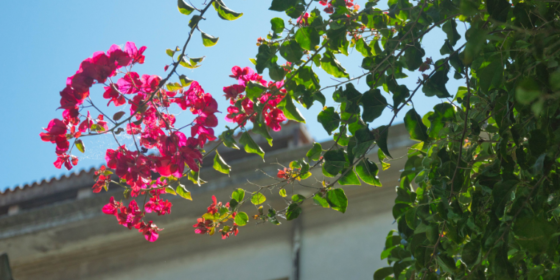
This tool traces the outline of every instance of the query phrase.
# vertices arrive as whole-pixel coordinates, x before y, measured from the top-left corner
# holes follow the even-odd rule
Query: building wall
[[[269,184],[271,179],[254,170],[258,168],[272,175],[278,168],[275,162],[287,163],[291,160],[303,157],[309,146],[269,153],[265,164],[258,158],[241,159],[230,164],[236,169],[232,177],[222,176],[212,170],[202,171],[202,178],[210,178],[210,183],[200,188],[191,186],[194,199],[193,203],[174,197],[172,215],[154,218],[155,222],[164,229],[156,243],[146,242],[141,234],[128,230],[117,224],[114,218],[101,213],[100,208],[113,193],[105,193],[77,200],[65,202],[7,217],[0,217],[0,250],[9,252],[15,280],[40,279],[135,279],[239,279],[272,280],[289,279],[295,267],[299,267],[299,279],[305,280],[322,279],[371,279],[374,270],[387,265],[380,257],[388,231],[397,228],[391,213],[400,171],[404,166],[409,140],[394,137],[390,148],[394,158],[391,169],[379,173],[383,188],[366,185],[344,187],[350,203],[346,214],[329,209],[323,209],[307,200],[303,205],[304,209],[299,221],[282,221],[283,225],[256,224],[252,221],[249,225],[241,228],[238,236],[223,240],[218,236],[195,235],[192,226],[210,203],[213,193],[220,201],[228,201],[232,190],[240,187],[249,190],[253,188],[247,181],[261,185]],[[277,208],[285,207],[285,202],[278,197],[276,189],[265,205],[269,203]],[[320,170],[314,170],[314,176],[303,182],[315,182],[322,179]],[[294,244],[300,246],[298,263],[294,265]],[[241,210],[250,214],[256,212],[252,206],[247,205]],[[303,188],[297,193],[308,194],[313,192]],[[297,232],[300,238],[300,244],[294,241]],[[372,154],[371,158],[376,159],[378,155]]]

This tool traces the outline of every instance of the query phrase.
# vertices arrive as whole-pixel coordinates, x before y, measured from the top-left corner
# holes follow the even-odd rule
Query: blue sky
[[[165,53],[165,49],[183,45],[189,30],[187,17],[178,12],[175,0],[158,1],[148,0],[115,0],[80,1],[58,0],[54,1],[0,1],[0,34],[3,42],[0,46],[0,95],[3,107],[0,114],[3,125],[0,149],[0,190],[68,173],[65,169],[58,170],[52,164],[56,158],[53,144],[42,142],[38,135],[51,119],[61,117],[61,111],[55,109],[59,106],[59,92],[64,88],[66,77],[71,76],[78,69],[80,62],[97,51],[106,51],[113,44],[124,45],[128,40],[147,47],[145,64],[134,69],[141,74],[165,75],[164,66],[170,63],[170,59]],[[215,47],[204,48],[198,33],[187,49],[187,54],[192,57],[207,56],[201,67],[193,70],[182,68],[181,72],[190,78],[198,81],[206,91],[212,93],[219,103],[219,110],[225,113],[228,104],[223,97],[222,87],[233,84],[233,80],[228,77],[232,66],[253,66],[249,60],[257,53],[256,39],[265,36],[270,30],[270,18],[283,17],[281,13],[269,11],[270,0],[223,0],[228,7],[245,15],[235,21],[220,20],[212,8],[207,14],[207,20],[200,24],[202,31],[221,38]],[[71,172],[100,165],[104,162],[104,152],[107,147],[115,147],[114,141],[104,136],[85,139],[86,154],[79,154],[80,162]],[[315,118],[322,107],[317,102],[310,110],[299,107],[307,121],[307,126],[316,140],[325,140],[329,137]],[[428,55],[437,59],[445,35],[437,27],[421,42]],[[341,62],[348,70],[352,77],[363,73],[359,66],[362,60],[361,55],[354,51],[347,57],[338,56]],[[420,114],[425,113],[442,101],[435,97],[427,98],[420,91],[413,103]],[[391,117],[389,110],[385,110],[384,114],[369,127],[376,127],[387,123]],[[451,72],[447,90],[453,95],[462,82],[454,80]],[[101,97],[100,86],[95,87],[91,92],[97,105],[106,104]],[[323,86],[337,83],[319,69],[319,77]],[[411,89],[415,87],[418,74],[411,74],[405,83]],[[188,123],[193,118],[188,114],[181,114],[178,118],[179,123]],[[336,106],[331,97],[332,91],[323,91],[327,99],[327,105]],[[355,83],[357,90],[366,91],[365,79]],[[217,132],[221,132],[226,124],[221,113]],[[203,0],[191,0],[195,6],[201,7]],[[459,24],[459,31],[462,35],[465,27]],[[381,8],[386,5],[386,1],[380,1]],[[363,6],[364,0],[355,2]],[[403,122],[400,115],[397,122]],[[113,107],[106,112],[114,112]]]

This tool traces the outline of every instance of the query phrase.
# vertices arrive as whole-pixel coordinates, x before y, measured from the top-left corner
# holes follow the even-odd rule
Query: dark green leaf
[[[259,98],[265,91],[266,93],[267,88],[260,83],[255,81],[249,81],[247,84],[246,89],[247,97],[254,100],[254,99]]]
[[[324,174],[329,177],[333,177],[342,171],[348,165],[345,153],[343,149],[337,149],[335,150],[331,150],[326,152],[323,157],[324,158],[323,171]]]
[[[420,115],[414,109],[410,109],[406,114],[404,119],[405,125],[410,135],[411,139],[419,141],[424,141],[428,140],[427,127],[422,123],[422,119]]]
[[[239,149],[234,138],[233,137],[233,130],[227,130],[223,132],[219,137],[223,142],[224,146],[234,149]]]
[[[296,4],[298,0],[273,0],[270,8],[268,9],[275,11],[285,11],[290,8],[296,5]]]
[[[291,41],[287,41],[282,44],[279,50],[282,57],[286,59],[287,61],[295,63],[299,63],[303,55],[303,50],[299,44],[294,40],[289,40]]]
[[[302,212],[302,208],[297,204],[295,203],[293,203],[289,205],[286,211],[286,218],[288,221],[296,219],[301,213]]]
[[[439,68],[428,80],[424,85],[422,89],[426,96],[430,97],[435,95],[440,98],[444,98],[451,97],[449,93],[446,88],[446,84],[449,79],[447,76],[448,72],[448,66],[444,65]]]
[[[352,167],[349,168],[341,172],[343,175],[346,171],[346,174],[339,179],[338,183],[341,185],[361,185],[360,181],[357,176]]]
[[[322,147],[320,143],[314,143],[312,148],[308,151],[306,155],[310,160],[317,161],[320,159],[322,151]]]
[[[318,114],[318,122],[321,123],[329,135],[331,135],[332,131],[336,130],[339,127],[340,123],[340,115],[334,111],[334,107],[328,107],[328,108],[322,111]]]
[[[290,95],[286,95],[278,105],[278,109],[279,107],[283,112],[287,119],[293,120],[298,122],[305,123],[305,119],[295,105]]]
[[[529,104],[541,95],[541,91],[539,83],[535,79],[531,77],[527,77],[522,80],[518,85],[516,89],[516,100],[522,104]]]
[[[285,27],[284,21],[282,18],[276,17],[272,19],[271,20],[271,27],[272,31],[279,34],[282,33]]]
[[[382,152],[389,157],[392,158],[392,157],[389,152],[387,142],[389,130],[389,126],[379,126],[374,133],[375,139],[377,144]]]
[[[252,153],[257,154],[264,160],[264,152],[261,147],[257,144],[247,132],[244,132],[241,137],[239,141],[240,144],[244,146],[244,150],[248,153]]]
[[[231,21],[239,18],[244,14],[242,13],[238,13],[233,11],[227,7],[225,5],[221,0],[215,0],[212,4],[214,8],[218,13],[219,17],[225,20]]]
[[[372,122],[380,116],[387,105],[387,101],[384,96],[382,96],[379,89],[371,89],[363,94],[361,101],[362,106],[363,104],[363,110],[362,119],[366,122]]]
[[[424,50],[421,48],[419,44],[418,44],[411,46],[406,49],[404,57],[406,64],[408,70],[413,71],[419,68],[420,66],[423,62],[422,58],[425,54]]]
[[[328,52],[325,52],[321,60],[321,68],[326,72],[336,78],[349,78],[349,76],[345,69],[344,69],[332,53]]]
[[[367,184],[376,186],[381,187],[382,185],[377,176],[378,172],[378,168],[376,164],[368,159],[364,157],[356,166],[356,171],[358,175],[363,182]]]
[[[316,30],[309,27],[302,27],[300,28],[299,28],[295,35],[295,39],[298,44],[304,49],[310,51],[314,51],[316,46],[319,44],[320,40],[320,36],[318,32]],[[285,0],[280,0],[283,1]]]
[[[442,103],[434,106],[434,113],[429,116],[428,118],[430,122],[430,126],[428,132],[429,136],[432,138],[438,138],[441,130],[445,127],[446,123],[451,122],[455,120],[455,109],[451,104],[447,103]]]
[[[374,274],[373,277],[374,280],[383,280],[387,277],[393,274],[393,267],[386,267],[378,269]]]
[[[327,200],[332,209],[333,209],[342,213],[345,213],[346,210],[348,205],[348,201],[344,191],[345,190],[338,188],[330,190],[327,193]]]
[[[513,227],[513,232],[515,233],[517,242],[531,253],[541,253],[546,251],[549,244],[551,235],[555,232],[555,228],[544,219],[533,216],[523,216],[516,220]]]
[[[188,4],[183,1],[185,0],[178,0],[178,9],[180,12],[181,13],[185,15],[189,15],[195,10],[194,7],[193,7]]]
[[[456,31],[457,24],[454,19],[448,21],[442,26],[442,30],[447,34],[448,41],[445,42],[449,42],[451,46],[455,46],[457,42],[461,37],[457,30]]]
[[[506,0],[487,0],[486,3],[488,11],[488,12],[492,18],[498,21],[502,22],[506,22],[507,20],[509,9],[511,8],[511,4]]]

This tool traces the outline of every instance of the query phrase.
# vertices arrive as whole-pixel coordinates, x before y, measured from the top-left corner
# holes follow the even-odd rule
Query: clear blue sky
[[[128,41],[133,41],[139,46],[147,46],[145,65],[134,69],[141,74],[166,75],[162,68],[171,61],[165,53],[165,49],[183,45],[189,30],[187,17],[178,12],[175,0],[157,1],[150,0],[44,1],[1,1],[0,6],[0,35],[2,39],[0,46],[0,84],[2,135],[0,142],[0,190],[68,173],[65,169],[58,170],[52,164],[55,159],[54,145],[40,141],[39,134],[52,118],[60,118],[62,112],[56,109],[59,105],[59,92],[64,88],[66,78],[77,70],[81,61],[97,51],[106,51],[113,44],[123,45]],[[235,82],[228,76],[233,65],[252,66],[249,60],[257,53],[256,38],[265,36],[270,30],[270,19],[283,15],[277,12],[268,11],[271,0],[225,0],[226,5],[236,11],[245,13],[239,20],[229,22],[219,19],[212,8],[207,15],[207,20],[200,24],[202,30],[221,39],[215,47],[204,48],[198,33],[186,52],[191,57],[207,56],[201,67],[193,70],[181,69],[189,78],[199,81],[203,88],[214,95],[218,101],[220,111],[225,112],[228,104],[223,97],[222,88]],[[86,154],[80,154],[80,163],[71,172],[103,164],[105,148],[116,146],[108,137],[93,137],[85,140]],[[317,103],[309,110],[299,107],[306,119],[309,130],[317,140],[325,140],[329,137],[315,118],[322,107]],[[437,28],[422,42],[427,54],[437,60],[444,34]],[[361,54],[354,52],[350,56],[338,58],[353,76],[360,75]],[[428,98],[419,93],[413,104],[421,115],[442,101],[434,97]],[[463,81],[455,81],[450,72],[449,93],[454,94]],[[389,110],[385,110],[384,115],[373,123],[374,127],[387,123],[391,116]],[[323,86],[336,83],[319,68],[318,72]],[[104,104],[98,87],[91,92],[97,105]],[[409,88],[414,88],[418,74],[412,74],[406,83]],[[178,123],[189,123],[189,113],[178,116]],[[226,124],[221,113],[217,131],[221,132]],[[328,105],[335,105],[331,98],[332,91],[325,91]],[[367,87],[363,79],[355,85],[363,92]],[[201,7],[202,0],[192,0],[193,4]],[[465,31],[461,23],[458,27],[461,34]],[[354,1],[363,6],[364,0]],[[381,7],[386,6],[386,1],[381,1]]]

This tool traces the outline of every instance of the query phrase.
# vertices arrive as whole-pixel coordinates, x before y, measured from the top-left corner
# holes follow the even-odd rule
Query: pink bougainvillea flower
[[[138,50],[134,42],[127,42],[125,46],[125,50],[124,50],[132,60],[132,63],[136,63],[143,64],[144,62],[145,57],[143,54],[146,49],[145,45],[139,49]]]
[[[146,240],[150,242],[154,242],[158,239],[159,235],[158,232],[162,230],[157,227],[152,221],[150,221],[147,223],[142,222],[138,228],[138,231],[143,234]]]
[[[93,124],[93,121],[90,115],[90,113],[88,110],[86,119],[80,124],[78,129],[79,129],[80,132],[85,132],[90,129]]]
[[[107,54],[109,57],[110,61],[114,62],[115,65],[122,67],[130,65],[132,61],[132,58],[117,45],[112,45],[108,51],[107,50]]]
[[[118,210],[121,206],[122,204],[119,202],[114,200],[114,197],[111,197],[108,204],[104,205],[102,209],[102,212],[108,215],[114,215],[116,216],[118,212]]]
[[[101,113],[99,116],[98,114],[98,119],[96,121],[97,125],[104,128],[104,131],[108,131],[109,129],[106,121],[104,121],[104,117]]]
[[[77,165],[78,163],[78,159],[77,157],[72,155],[68,155],[64,153],[60,153],[62,154],[58,154],[58,157],[54,164],[57,169],[60,169],[62,166],[63,165],[69,170],[71,170],[73,166]]]

